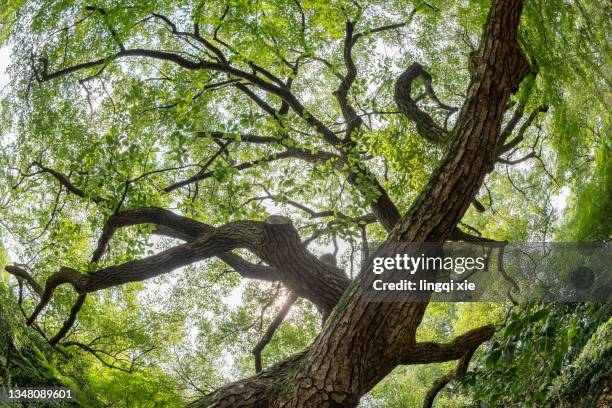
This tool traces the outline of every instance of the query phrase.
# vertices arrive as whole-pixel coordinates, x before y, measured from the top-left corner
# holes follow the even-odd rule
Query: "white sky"
[[[8,47],[1,47],[0,50],[0,91],[4,89],[5,86],[8,81],[5,71],[8,65],[9,60],[10,50]],[[1,97],[1,92],[0,95]]]
[[[551,199],[553,207],[554,207],[556,211],[560,214],[562,214],[565,209],[567,205],[567,200],[570,194],[571,190],[567,187],[562,187],[557,195],[555,196]]]

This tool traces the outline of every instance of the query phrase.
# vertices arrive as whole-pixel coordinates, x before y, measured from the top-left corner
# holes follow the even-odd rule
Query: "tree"
[[[496,163],[511,167],[536,158],[544,166],[542,153],[537,151],[538,139],[523,157],[511,158],[529,136],[529,129],[548,108],[537,95],[538,56],[525,54],[539,34],[524,34],[522,43],[518,42],[523,1],[495,0],[488,8],[479,43],[466,57],[468,73],[445,72],[449,79],[440,97],[434,90],[434,76],[407,51],[400,51],[405,70],[399,74],[369,66],[368,52],[380,55],[380,47],[405,44],[400,33],[418,18],[423,27],[445,15],[444,5],[377,2],[227,2],[192,4],[154,1],[125,7],[121,2],[74,3],[53,5],[25,2],[7,7],[4,15],[15,56],[15,105],[5,98],[6,134],[16,134],[15,154],[4,154],[6,179],[11,181],[11,231],[23,238],[30,233],[16,226],[20,219],[45,218],[26,251],[39,252],[42,245],[62,245],[64,249],[44,250],[35,272],[20,263],[4,269],[28,286],[36,301],[26,321],[59,350],[77,348],[96,354],[91,344],[70,338],[83,306],[99,291],[153,278],[216,257],[244,278],[279,283],[287,290],[286,301],[254,351],[257,374],[220,387],[193,402],[190,406],[350,407],[397,366],[458,361],[456,369],[436,381],[423,406],[431,406],[437,392],[466,369],[477,348],[495,334],[493,325],[474,328],[448,342],[417,341],[417,331],[427,310],[428,302],[366,302],[364,292],[374,279],[367,252],[356,276],[339,268],[333,256],[318,257],[307,247],[312,241],[346,236],[406,242],[490,241],[467,232],[463,220],[469,206],[486,211],[477,197]],[[298,297],[314,304],[323,319],[322,329],[308,347],[264,369],[260,355]],[[422,138],[416,169],[393,163],[391,152],[377,149],[397,150],[407,136]],[[308,220],[325,220],[324,225],[298,226],[290,217],[266,214],[264,200],[293,208]],[[64,321],[50,334],[37,322],[58,299],[72,296],[69,310],[55,309]],[[146,238],[151,233],[180,242],[147,257]],[[37,203],[49,202],[51,206],[34,205],[30,215],[15,205],[34,195]],[[423,179],[405,189],[408,169]],[[91,256],[86,258],[92,236],[98,237]],[[372,78],[360,79],[358,65]],[[59,291],[68,284],[77,295]],[[471,45],[470,33],[466,31],[464,48]],[[441,101],[451,98],[460,108]]]

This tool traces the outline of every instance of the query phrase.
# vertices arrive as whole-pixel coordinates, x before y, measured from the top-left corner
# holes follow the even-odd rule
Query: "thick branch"
[[[485,30],[486,34],[479,50],[475,57],[475,67],[470,84],[466,93],[466,99],[460,113],[454,131],[454,141],[438,169],[402,221],[402,227],[397,230],[396,238],[403,241],[423,241],[438,242],[453,231],[480,187],[486,175],[492,170],[500,137],[503,112],[512,93],[516,92],[522,79],[529,73],[530,68],[516,41],[518,23],[523,5],[520,1],[498,0],[492,5]],[[401,233],[402,228],[407,232]]]
[[[16,265],[10,265],[5,267],[6,271],[11,274],[17,277],[17,278],[25,280],[28,285],[37,295],[42,296],[43,292],[43,288],[39,285],[37,281],[31,276],[29,272],[22,268]]]
[[[233,269],[244,278],[268,281],[277,281],[281,275],[276,269],[268,266],[253,263],[246,260],[242,257],[232,252],[227,252],[216,256]],[[156,225],[153,233],[185,241],[191,241],[198,237],[196,235],[191,235],[188,233],[166,226],[160,225]]]
[[[174,231],[179,232],[185,236],[191,238],[195,238],[200,234],[211,230],[212,227],[187,217],[183,217],[165,209],[154,207],[146,207],[138,209],[128,210],[114,214],[108,219],[104,226],[95,251],[92,257],[92,262],[97,263],[101,258],[107,247],[110,240],[117,229],[129,226],[144,224],[151,224],[166,227]]]
[[[69,283],[80,293],[71,310],[70,315],[56,335],[48,341],[54,346],[65,336],[76,321],[76,317],[84,303],[87,293],[98,289],[94,280],[70,268],[65,267],[47,279],[44,290],[28,272],[22,268],[13,265],[5,267],[8,272],[25,281],[39,295],[40,300],[33,313],[28,319],[28,324],[32,324],[43,309],[51,300],[54,291],[60,284]],[[197,222],[188,218],[178,216],[168,211],[155,208],[146,208],[113,215],[106,224],[93,257],[93,261],[97,262],[117,228],[135,224],[148,223],[159,224],[185,237],[194,239],[200,234],[213,228]],[[250,263],[237,255],[229,252],[217,255],[244,276],[257,279],[275,280],[279,273],[272,268]],[[147,259],[131,262],[132,266]],[[115,282],[113,286],[121,283]],[[135,280],[140,280],[137,275]]]
[[[99,290],[107,287],[150,278],[188,264],[214,256],[218,257],[244,276],[250,278],[281,281],[299,296],[312,301],[316,305],[326,314],[330,312],[348,285],[348,280],[342,271],[323,262],[306,250],[297,232],[289,220],[283,217],[271,216],[266,222],[250,221],[241,221],[227,224],[220,227],[213,227],[159,208],[143,208],[118,213],[110,217],[103,230],[93,257],[94,262],[98,261],[106,249],[109,241],[118,228],[140,224],[152,224],[175,237],[189,240],[186,244],[180,245],[144,259],[102,269],[91,274],[85,287],[87,291]],[[228,251],[238,248],[249,249],[270,266],[256,265]]]
[[[151,278],[197,261],[249,244],[244,241],[250,239],[249,222],[238,222],[215,228],[209,233],[203,235],[198,240],[177,246],[152,256],[101,269],[85,275],[71,268],[63,267],[47,279],[44,290],[34,311],[27,321],[28,326],[32,324],[51,299],[56,287],[66,283],[72,285],[79,294],[83,294],[131,282],[140,281]],[[7,265],[6,270],[10,273],[15,268]]]
[[[86,293],[85,284],[86,286],[87,276],[71,268],[66,267],[62,267],[59,271],[51,275],[46,281],[44,290],[40,297],[40,301],[35,308],[32,314],[27,320],[27,324],[30,325],[34,322],[40,313],[51,300],[55,289],[61,285],[68,283],[80,294]],[[8,265],[5,269],[10,273],[9,267]]]
[[[402,73],[396,82],[394,98],[399,110],[409,119],[414,122],[420,135],[427,140],[433,143],[441,143],[448,138],[449,132],[437,125],[429,114],[421,110],[411,95],[412,87],[412,82],[419,77],[423,79],[426,93],[433,102],[440,108],[446,110],[450,113],[456,112],[457,108],[452,107],[441,102],[437,97],[432,86],[432,77],[419,63],[415,62],[406,70]]]
[[[187,217],[180,216],[170,211],[159,208],[151,207],[120,212],[111,216],[105,225],[91,262],[98,262],[107,247],[110,240],[118,228],[141,224],[153,224],[155,228],[154,233],[186,241],[193,241],[201,234],[210,231],[214,228]],[[231,252],[227,252],[216,255],[242,276],[246,278],[270,281],[278,280],[280,273],[274,268],[249,262],[238,255]]]
[[[167,236],[186,241],[193,241],[201,234],[211,231],[213,227],[187,217],[180,216],[168,210],[153,207],[134,209],[115,214],[109,218],[103,229],[96,249],[92,258],[92,262],[98,262],[107,247],[110,240],[118,228],[142,224],[154,224],[156,229],[154,233]],[[242,276],[247,278],[271,281],[277,280],[280,273],[273,268],[252,263],[233,253],[227,252],[216,255]]]
[[[479,200],[475,199],[474,199],[471,204],[478,212],[482,213],[486,210],[484,206]]]
[[[466,352],[476,348],[493,336],[496,328],[492,325],[487,325],[469,331],[457,337],[448,343],[443,343],[427,342],[417,343],[412,347],[407,350],[403,360],[404,364],[422,364],[437,363],[455,360],[462,358]]]
[[[77,299],[71,309],[69,317],[63,324],[61,328],[55,336],[48,341],[54,347],[61,339],[65,337],[68,332],[72,327],[76,321],[77,315],[81,309],[85,301],[87,294],[83,293],[78,295]]]
[[[439,392],[450,382],[466,372],[469,366],[469,363],[476,349],[476,347],[466,351],[459,361],[457,367],[452,371],[436,380],[427,393],[423,403],[423,408],[432,408],[434,400]]]

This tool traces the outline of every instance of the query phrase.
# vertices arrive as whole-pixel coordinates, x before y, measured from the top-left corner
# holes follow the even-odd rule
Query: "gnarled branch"
[[[139,224],[152,224],[162,227],[173,236],[190,239],[186,242],[151,256],[104,268],[85,275],[71,268],[64,267],[47,279],[40,301],[27,323],[32,323],[51,299],[54,290],[61,284],[70,283],[80,294],[87,293],[131,282],[140,281],[166,273],[183,266],[215,256],[220,258],[245,276],[270,280],[281,280],[287,287],[298,295],[312,301],[326,316],[335,305],[348,284],[348,279],[340,269],[324,263],[306,249],[291,222],[284,217],[270,216],[266,222],[252,221],[238,221],[218,227],[213,227],[159,208],[142,208],[118,213],[110,217],[103,230],[92,260],[97,262],[105,250],[111,237],[118,228]],[[249,262],[228,251],[243,247],[254,253],[271,267],[266,267]],[[28,280],[22,268],[8,265],[7,271]]]
[[[457,108],[445,104],[440,101],[433,90],[431,75],[425,70],[421,64],[415,62],[398,77],[395,86],[394,98],[399,110],[408,118],[415,123],[417,130],[422,137],[432,143],[438,144],[447,140],[449,136],[449,132],[437,125],[429,114],[421,110],[417,105],[417,101],[413,99],[411,94],[413,81],[419,77],[423,78],[426,95],[440,108],[448,111],[449,115],[457,111]]]
[[[426,394],[422,407],[425,408],[432,408],[435,399],[437,395],[447,384],[466,372],[469,366],[469,363],[477,347],[475,347],[466,351],[459,361],[456,368],[452,371],[444,375],[436,380]]]
[[[443,362],[455,360],[462,358],[468,351],[476,348],[492,337],[495,332],[495,327],[492,325],[486,325],[469,331],[457,337],[450,342],[446,343],[425,342],[417,343],[408,349],[403,360],[405,364],[417,364]]]

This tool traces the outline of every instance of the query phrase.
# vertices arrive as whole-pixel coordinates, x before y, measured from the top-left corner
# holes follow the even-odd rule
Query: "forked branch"
[[[5,267],[8,272],[23,280],[41,297],[27,323],[31,325],[52,299],[55,289],[64,284],[71,284],[79,295],[69,317],[60,330],[50,341],[53,345],[66,335],[74,323],[88,293],[131,282],[140,281],[170,272],[180,267],[215,256],[220,258],[246,277],[269,280],[280,280],[296,294],[312,301],[324,315],[328,315],[348,285],[348,279],[341,270],[323,262],[306,250],[297,232],[289,220],[283,217],[272,216],[266,222],[252,221],[239,221],[215,227],[189,219],[160,208],[141,208],[111,215],[104,228],[91,261],[98,262],[105,251],[110,240],[118,228],[141,224],[151,224],[171,236],[187,240],[187,242],[145,258],[103,268],[86,275],[72,268],[63,267],[47,279],[43,288],[25,269],[14,265]],[[245,248],[256,254],[270,266],[254,264],[229,251],[237,248]]]
[[[456,368],[452,371],[444,375],[436,380],[426,394],[422,407],[425,408],[431,408],[437,395],[447,384],[466,372],[469,366],[470,361],[477,348],[477,346],[466,351],[459,361]]]
[[[457,337],[450,342],[446,343],[425,342],[417,343],[412,347],[408,349],[404,361],[405,364],[424,364],[457,360],[465,356],[468,351],[476,348],[486,341],[492,338],[495,332],[495,327],[492,325],[486,325],[469,331]]]
[[[51,168],[45,166],[36,160],[33,164],[39,168],[42,172],[50,174],[53,177],[65,188],[71,193],[83,198],[87,198],[92,200],[93,202],[98,203],[105,201],[105,198],[98,196],[91,196],[81,189],[75,186],[71,181],[68,176],[62,173]]]

